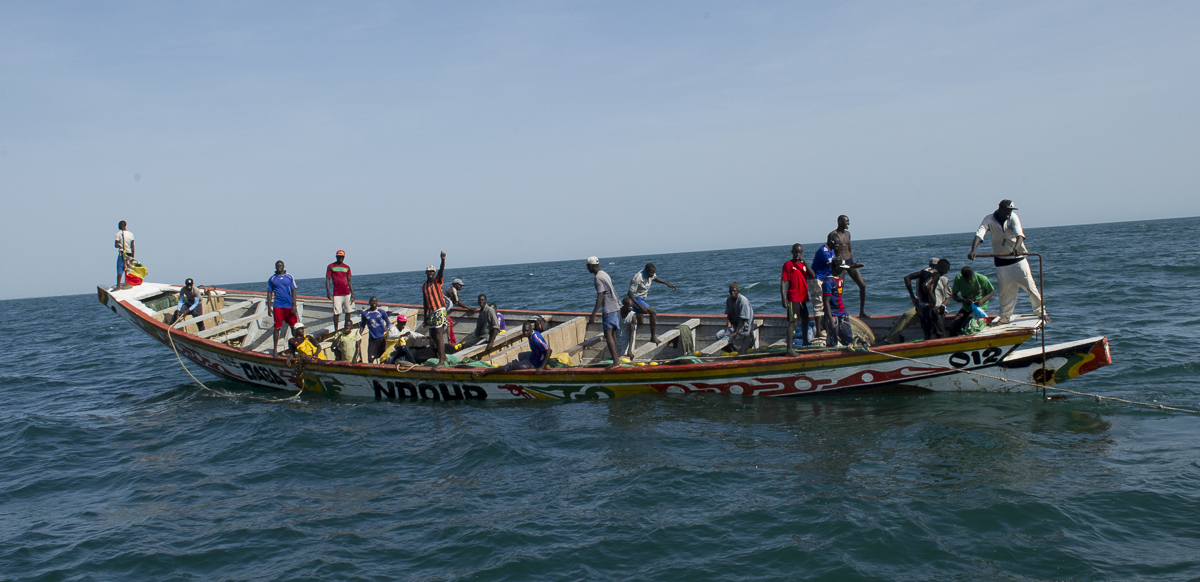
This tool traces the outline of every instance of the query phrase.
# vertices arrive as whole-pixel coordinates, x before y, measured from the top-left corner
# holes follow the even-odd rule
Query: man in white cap
[[[593,322],[598,311],[602,310],[603,333],[612,359],[612,363],[609,368],[620,366],[620,360],[616,336],[616,331],[620,326],[620,305],[614,287],[608,274],[600,268],[598,257],[592,256],[586,260],[587,269],[594,275],[594,283],[597,294],[596,302],[588,320],[589,324]]]
[[[1024,242],[1025,238],[1019,218],[1013,211],[1017,210],[1011,200],[1005,199],[1000,202],[996,211],[985,216],[974,237],[968,260],[975,260],[977,253],[977,249],[984,236],[990,234],[994,254],[1007,256],[993,258],[998,283],[1000,323],[1008,323],[1016,307],[1018,288],[1024,289],[1028,295],[1035,314],[1039,313],[1049,322],[1049,316],[1045,314],[1039,290],[1032,276],[1028,262],[1024,256],[1027,252]]]
[[[445,357],[448,321],[445,297],[443,293],[443,280],[446,257],[446,252],[440,252],[440,266],[436,269],[430,264],[426,270],[426,282],[422,285],[423,303],[426,325],[434,342],[438,357],[438,362],[432,367],[436,369],[445,365]]]

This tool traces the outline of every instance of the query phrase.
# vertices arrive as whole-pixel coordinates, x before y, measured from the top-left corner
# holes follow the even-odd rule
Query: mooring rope
[[[171,334],[172,326],[167,326],[167,334],[170,345],[180,365],[193,381],[204,389],[208,391],[223,397],[235,398],[239,396],[223,390],[216,390],[207,386],[191,373],[184,363],[175,345]],[[294,395],[288,398],[276,399],[246,395],[244,397],[269,402],[279,402],[298,401],[300,396],[303,392],[303,378],[300,376],[301,389]]]
[[[1115,397],[1105,396],[1062,388],[1051,385],[1040,384],[996,376],[968,370],[964,370],[936,363],[878,351],[868,348],[852,348],[858,351],[864,351],[874,354],[901,360],[906,360],[926,365],[930,365],[953,371],[1031,387],[1068,393],[1093,398],[1098,402],[1106,400],[1132,405],[1162,410],[1181,412],[1192,414],[1200,414],[1200,411],[1157,404],[1136,401]]]

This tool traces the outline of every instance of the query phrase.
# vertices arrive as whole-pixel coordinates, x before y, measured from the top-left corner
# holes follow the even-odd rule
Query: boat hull
[[[1019,331],[982,337],[951,338],[876,348],[880,351],[824,350],[795,357],[717,358],[702,363],[629,366],[612,369],[597,367],[550,368],[539,374],[528,372],[504,372],[477,379],[468,368],[397,367],[388,365],[323,361],[311,362],[301,368],[289,366],[285,358],[249,351],[175,331],[168,337],[168,327],[132,303],[115,298],[106,289],[98,288],[99,300],[118,315],[191,362],[224,379],[279,390],[300,390],[334,396],[365,398],[408,398],[428,400],[588,400],[657,393],[716,393],[755,396],[788,397],[902,385],[938,390],[1008,390],[1021,385],[977,374],[1035,382],[1042,376],[1054,383],[1111,363],[1105,338],[1093,338],[1048,351],[1047,372],[1041,372],[1040,353],[1012,358],[1014,351],[1031,337],[1033,332]]]

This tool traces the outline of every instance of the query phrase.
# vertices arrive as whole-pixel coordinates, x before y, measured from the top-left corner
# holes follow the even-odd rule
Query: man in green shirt
[[[956,276],[951,288],[952,299],[961,303],[962,307],[951,322],[949,329],[950,337],[959,335],[963,326],[975,317],[972,307],[972,303],[986,312],[989,300],[993,297],[995,293],[993,285],[985,275],[975,273],[970,266],[964,266],[960,274]]]

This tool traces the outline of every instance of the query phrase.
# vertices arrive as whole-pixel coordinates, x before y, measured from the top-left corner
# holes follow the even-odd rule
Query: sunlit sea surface
[[[1033,393],[851,394],[783,399],[719,396],[643,396],[614,401],[509,404],[350,400],[307,395],[299,402],[270,402],[273,393],[201,376],[206,383],[238,393],[236,398],[217,397],[191,382],[168,349],[124,323],[88,292],[83,295],[0,302],[0,580],[740,580],[747,579],[912,580],[953,579],[1021,580],[1200,579],[1200,417],[1071,399],[1046,403]],[[1052,342],[1105,334],[1111,339],[1114,364],[1069,383],[1072,389],[1200,409],[1197,367],[1200,339],[1200,218],[1027,230],[1030,249],[1045,252]],[[651,301],[662,311],[719,313],[728,283],[738,281],[760,312],[778,313],[778,273],[791,241],[777,247],[601,259],[619,288],[649,259],[678,291],[655,286]],[[503,308],[590,309],[595,294],[582,261],[457,269],[451,256],[448,275],[465,279],[467,298],[484,291]],[[856,255],[867,264],[868,313],[898,313],[908,306],[900,278],[938,255],[962,266],[971,234],[856,241]],[[419,303],[419,272],[355,277],[360,297]],[[301,293],[324,294],[322,279],[301,280]],[[848,285],[848,304],[857,306],[856,291]]]

